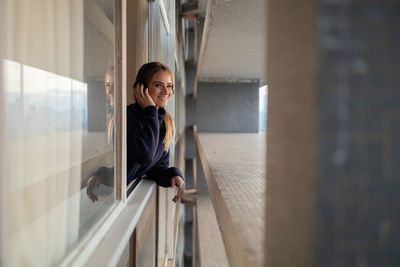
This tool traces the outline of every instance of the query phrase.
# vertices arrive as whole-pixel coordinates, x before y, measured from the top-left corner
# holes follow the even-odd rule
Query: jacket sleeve
[[[103,166],[94,170],[88,177],[96,176],[100,178],[101,183],[107,186],[114,186],[114,167],[110,167],[110,168]]]
[[[149,106],[144,109],[144,115],[139,118],[136,117],[132,114],[128,114],[127,133],[127,142],[128,160],[130,160],[142,164],[146,164],[150,163],[153,159],[155,155],[157,149],[160,131],[160,124],[158,118],[157,108],[154,106]]]
[[[165,187],[170,187],[171,185],[171,179],[175,176],[179,176],[183,178],[184,178],[182,173],[179,168],[173,167],[169,167],[169,149],[168,152],[164,152],[164,154],[157,164],[150,169],[146,174],[146,178],[152,180],[153,180],[159,185]]]

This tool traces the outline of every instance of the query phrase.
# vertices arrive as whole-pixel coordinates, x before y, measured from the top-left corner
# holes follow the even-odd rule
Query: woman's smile
[[[172,96],[173,92],[173,81],[171,75],[166,71],[159,71],[154,75],[152,81],[151,79],[149,90],[149,94],[157,107],[161,107],[166,108],[169,98]]]

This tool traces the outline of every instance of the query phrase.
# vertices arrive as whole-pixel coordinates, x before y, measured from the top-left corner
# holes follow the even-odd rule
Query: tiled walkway
[[[265,150],[266,134],[222,134],[200,133],[198,147],[210,192],[219,223],[229,259],[232,266],[232,261],[245,263],[249,263],[253,266],[261,266],[262,262],[265,222],[264,218],[265,208]]]

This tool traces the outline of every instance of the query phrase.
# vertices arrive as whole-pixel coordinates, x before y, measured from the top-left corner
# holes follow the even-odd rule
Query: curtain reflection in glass
[[[10,266],[57,266],[76,245],[83,238],[100,222],[116,202],[114,187],[109,187],[99,195],[99,201],[93,204],[86,193],[87,176],[99,166],[114,167],[114,148],[107,140],[107,132],[106,97],[104,87],[104,74],[109,66],[113,64],[114,50],[113,34],[114,28],[112,21],[113,1],[77,0],[38,1],[34,0],[4,0],[4,30],[5,38],[3,67],[6,115],[6,147],[7,199],[9,213],[7,217]]]
[[[9,212],[9,222],[12,248],[14,254],[13,261],[17,267],[22,261],[33,262],[37,255],[43,253],[51,247],[54,254],[38,262],[43,263],[67,252],[67,248],[76,243],[104,213],[104,208],[109,207],[114,202],[113,191],[113,184],[98,189],[97,193],[103,199],[95,206],[91,205],[85,192],[83,179],[93,170],[92,165],[111,170],[107,178],[113,181],[113,153],[112,144],[108,144],[107,132],[87,132],[87,84],[62,76],[5,59],[3,65],[5,80],[7,127],[7,168],[9,200],[13,207]],[[113,128],[111,112],[108,112],[109,118],[104,118],[104,123]],[[97,103],[102,106],[106,103]],[[34,246],[30,245],[35,240]]]
[[[86,84],[58,75],[11,61],[4,61],[3,67],[6,80],[5,88],[7,107],[7,169],[9,200],[12,206],[9,210],[9,222],[12,253],[11,262],[17,266],[24,262],[28,262],[33,265],[40,263],[47,265],[55,260],[59,253],[63,254],[69,246],[75,243],[79,237],[79,221],[80,201],[77,195],[80,191],[80,183],[82,155],[82,120],[77,122],[81,127],[75,132],[71,131],[73,83],[76,87],[76,91],[86,94]],[[38,260],[38,255],[45,254],[50,246],[55,254]],[[79,111],[84,113],[86,108],[86,102],[80,101]]]

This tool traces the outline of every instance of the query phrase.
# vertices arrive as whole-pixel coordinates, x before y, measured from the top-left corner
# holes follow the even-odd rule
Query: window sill
[[[90,240],[75,250],[75,257],[71,255],[63,262],[62,266],[116,266],[127,245],[134,230],[150,198],[155,191],[157,186],[154,182],[146,180],[141,180],[125,203],[117,205],[105,222],[101,225],[97,231],[92,234]]]

